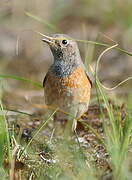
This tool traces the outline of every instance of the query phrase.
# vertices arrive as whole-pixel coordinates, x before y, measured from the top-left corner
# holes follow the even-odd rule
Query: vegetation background
[[[53,143],[49,144],[50,138],[52,137],[53,129],[49,127],[45,128],[44,132],[37,131],[35,138],[31,140],[37,127],[42,127],[40,121],[44,118],[42,113],[35,115],[36,109],[43,109],[43,89],[32,83],[30,81],[42,84],[43,79],[47,71],[53,60],[49,47],[41,41],[42,37],[35,31],[48,35],[55,33],[62,33],[67,34],[76,39],[84,40],[78,43],[82,58],[87,66],[90,65],[94,70],[100,54],[107,48],[101,45],[102,42],[111,46],[117,43],[120,48],[131,53],[132,45],[132,0],[64,0],[27,0],[20,1],[16,0],[0,0],[0,85],[1,113],[0,118],[1,122],[0,127],[1,131],[0,150],[0,154],[1,164],[0,173],[3,179],[78,179],[118,179],[120,180],[131,179],[131,167],[132,163],[131,144],[131,121],[132,117],[131,92],[132,92],[131,79],[121,86],[112,91],[102,90],[102,87],[98,81],[93,85],[92,96],[88,115],[83,118],[88,123],[84,125],[89,131],[79,131],[79,146],[76,140],[64,143],[59,139],[53,138]],[[116,49],[111,49],[102,56],[98,71],[98,79],[107,87],[113,87],[125,79],[131,76],[132,68],[132,57],[121,51]],[[23,160],[18,153],[18,144],[22,149],[28,144],[27,151],[22,152]],[[80,157],[83,154],[87,155],[87,161]],[[85,41],[96,41],[100,44],[89,43]],[[100,110],[100,106],[104,106],[101,114]],[[21,78],[28,79],[25,83]],[[22,112],[29,114],[25,116]],[[105,124],[105,120],[110,123]],[[93,144],[94,140],[98,142]],[[97,102],[100,98],[100,103]],[[80,147],[83,152],[80,152]],[[45,151],[49,152],[46,155]],[[61,151],[58,151],[59,147]]]

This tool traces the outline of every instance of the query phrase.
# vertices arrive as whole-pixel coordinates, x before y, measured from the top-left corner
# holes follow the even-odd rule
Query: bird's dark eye
[[[67,40],[62,40],[62,44],[66,45],[68,43]]]

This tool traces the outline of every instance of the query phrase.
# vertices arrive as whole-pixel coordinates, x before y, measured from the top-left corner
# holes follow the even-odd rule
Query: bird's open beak
[[[46,35],[43,35],[44,39],[43,37],[42,41],[48,43],[50,46],[50,44],[54,44],[54,38]]]

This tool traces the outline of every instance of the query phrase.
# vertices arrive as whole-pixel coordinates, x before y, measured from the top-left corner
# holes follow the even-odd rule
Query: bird
[[[86,69],[81,58],[78,46],[76,41],[72,38],[67,35],[63,34],[52,34],[54,35],[46,36],[48,35],[43,35],[43,37],[42,41],[47,43],[49,46],[53,56],[53,62],[51,66],[50,66],[46,75],[43,82],[44,92],[45,103],[47,106],[57,108],[58,110],[55,115],[55,119],[59,121],[66,120],[72,124],[72,128],[73,132],[76,128],[77,124],[77,119],[81,118],[81,117],[88,109],[90,98],[92,85],[92,81],[89,74]]]

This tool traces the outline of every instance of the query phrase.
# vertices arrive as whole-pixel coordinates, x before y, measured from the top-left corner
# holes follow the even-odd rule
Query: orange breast
[[[45,96],[46,96],[48,101],[50,101],[50,105],[52,101],[58,101],[64,99],[70,99],[71,97],[78,102],[88,102],[90,98],[91,83],[90,82],[86,74],[85,70],[81,67],[78,67],[69,77],[61,78],[57,77],[53,74],[48,74],[47,79],[45,85]]]
[[[74,88],[87,87],[89,83],[90,87],[91,86],[87,76],[83,68],[79,67],[81,68],[77,68],[69,77],[63,78],[63,82],[66,87]]]

